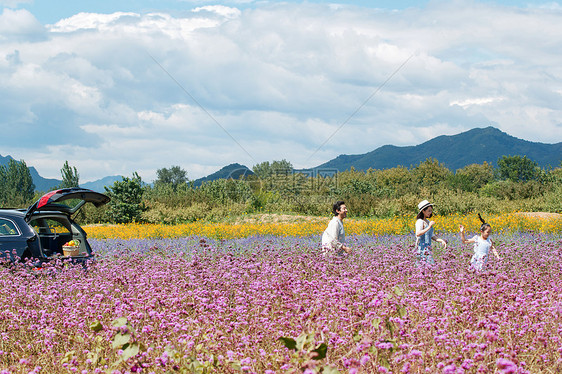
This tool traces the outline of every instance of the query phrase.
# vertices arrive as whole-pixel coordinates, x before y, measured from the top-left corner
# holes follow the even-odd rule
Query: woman
[[[417,216],[417,220],[415,226],[416,230],[416,241],[417,263],[419,265],[425,265],[434,264],[435,262],[432,255],[431,240],[442,243],[445,249],[447,246],[447,241],[434,235],[433,231],[434,221],[428,221],[432,216],[433,210],[433,206],[428,200],[424,200],[418,204],[418,208],[419,212]]]

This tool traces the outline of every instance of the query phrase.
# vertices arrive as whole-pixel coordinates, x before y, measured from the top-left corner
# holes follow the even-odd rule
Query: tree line
[[[146,184],[136,172],[104,189],[112,199],[108,206],[101,209],[86,207],[77,219],[84,222],[105,222],[124,223],[128,222],[177,223],[201,220],[222,220],[255,213],[284,213],[314,215],[330,215],[330,203],[335,199],[344,199],[354,217],[383,217],[413,214],[418,201],[422,198],[435,201],[437,213],[444,214],[477,212],[498,213],[520,210],[562,212],[562,167],[542,169],[536,162],[524,156],[503,156],[498,159],[496,167],[489,163],[468,165],[454,172],[432,157],[410,167],[398,166],[390,169],[361,171],[353,169],[336,173],[312,173],[294,170],[292,164],[286,160],[263,162],[252,167],[253,174],[237,178],[227,178],[204,182],[199,187],[189,181],[187,172],[178,166],[157,169],[157,178],[152,185]],[[11,160],[8,166],[0,166],[2,207],[25,207],[37,198],[29,171],[25,163]],[[79,185],[78,170],[66,161],[61,170],[62,182],[60,187],[70,187]]]
[[[536,162],[524,156],[503,156],[497,160],[497,168],[490,163],[472,164],[455,171],[450,170],[436,159],[430,158],[409,168],[400,166],[384,170],[372,169],[365,171],[353,170],[326,174],[295,171],[291,163],[285,160],[261,163],[253,166],[253,174],[238,178],[228,178],[205,182],[196,188],[188,179],[186,171],[177,166],[157,170],[157,178],[152,186],[144,185],[139,176],[120,183],[134,183],[138,192],[134,203],[130,205],[129,219],[146,222],[170,224],[200,220],[213,220],[236,219],[246,214],[261,213],[284,213],[329,216],[331,203],[336,199],[346,200],[352,216],[361,217],[383,217],[414,214],[419,198],[427,198],[435,202],[437,212],[441,214],[480,212],[494,214],[519,210],[557,212],[562,212],[562,167],[542,169]],[[120,217],[112,213],[112,220],[116,222]],[[116,212],[110,207],[108,212]]]

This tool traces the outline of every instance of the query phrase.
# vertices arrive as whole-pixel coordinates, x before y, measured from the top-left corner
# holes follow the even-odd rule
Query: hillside
[[[515,155],[526,156],[544,168],[549,166],[560,167],[562,160],[562,143],[550,144],[526,141],[509,135],[493,127],[473,129],[453,136],[440,136],[415,146],[402,147],[390,145],[385,145],[365,154],[353,155],[341,155],[312,169],[328,169],[340,171],[344,171],[353,167],[358,170],[379,169],[385,169],[400,166],[411,167],[431,157],[436,159],[453,171],[474,163],[480,164],[485,161],[495,165],[498,159],[504,155]],[[194,186],[199,186],[206,181],[231,178],[237,179],[241,176],[254,174],[251,170],[244,165],[233,163],[222,168],[218,171],[205,177],[193,181]],[[60,184],[62,180],[42,178],[34,167],[28,165],[37,191],[50,191]],[[84,183],[80,186],[104,193],[104,186],[111,186],[117,180],[121,180],[122,176],[108,176],[97,181]],[[6,165],[12,157],[8,156],[4,157],[0,155],[0,165]]]
[[[36,191],[50,191],[61,183],[61,180],[45,178],[41,177],[37,171],[33,166],[27,165],[29,169]],[[14,159],[9,155],[4,157],[0,155],[0,165],[7,165],[11,159]]]
[[[222,168],[218,171],[205,177],[193,181],[194,186],[200,186],[204,182],[210,181],[218,179],[230,179],[228,178],[238,179],[242,176],[247,176],[253,174],[253,173],[247,166],[236,163],[233,163]]]
[[[498,159],[504,155],[515,155],[526,156],[544,168],[550,166],[555,167],[560,166],[562,159],[562,143],[549,144],[526,141],[509,135],[493,127],[473,129],[453,136],[440,136],[418,145],[402,147],[386,145],[364,154],[354,155],[341,155],[315,168],[316,169],[336,169],[340,171],[348,170],[352,167],[359,170],[392,168],[400,165],[407,167],[418,164],[431,156],[446,165],[450,170],[456,170],[473,163],[481,164],[485,161],[495,165]]]
[[[47,192],[56,189],[62,182],[62,180],[42,177],[33,166],[27,165],[29,169],[36,191]],[[81,187],[90,189],[99,192],[105,192],[104,186],[112,186],[115,181],[122,181],[122,176],[108,176],[96,181],[83,183],[80,184]],[[0,165],[7,165],[12,157],[8,155],[4,157],[0,155]]]

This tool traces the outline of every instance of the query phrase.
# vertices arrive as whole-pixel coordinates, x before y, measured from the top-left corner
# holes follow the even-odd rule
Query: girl
[[[474,254],[471,260],[471,266],[478,271],[482,270],[487,261],[488,253],[491,248],[498,261],[500,258],[494,246],[492,241],[489,237],[491,233],[491,228],[490,224],[486,223],[478,213],[478,216],[482,224],[480,228],[481,233],[480,237],[476,235],[470,239],[466,240],[464,232],[464,226],[462,225],[459,226],[461,241],[462,239],[463,244],[470,243],[474,243]]]
[[[432,217],[433,209],[433,205],[426,200],[424,200],[418,204],[419,212],[417,216],[417,220],[415,225],[416,231],[416,239],[417,261],[418,264],[434,264],[435,262],[432,255],[431,240],[442,243],[445,250],[447,246],[447,241],[438,237],[433,234],[433,227],[436,222],[427,220]]]

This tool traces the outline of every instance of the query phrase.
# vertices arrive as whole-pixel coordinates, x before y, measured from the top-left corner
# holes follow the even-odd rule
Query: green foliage
[[[177,191],[179,186],[188,182],[187,176],[187,172],[178,166],[172,166],[170,169],[164,168],[157,170],[157,178],[154,184],[155,188],[170,187],[173,191]]]
[[[21,208],[29,206],[33,201],[35,194],[34,192],[35,188],[29,169],[24,161],[22,160],[18,162],[12,159],[11,158],[6,166],[0,164],[0,206],[4,207]]]
[[[95,224],[102,223],[107,221],[108,213],[108,206],[104,205],[100,207],[96,207],[92,204],[85,204],[80,210],[78,214],[74,218],[75,221],[80,224]]]
[[[537,163],[529,159],[525,156],[503,156],[497,160],[499,178],[505,180],[509,180],[513,182],[525,182],[533,180],[541,180],[542,172]]]
[[[487,184],[494,180],[494,170],[492,164],[485,162],[482,164],[474,164],[468,165],[461,169],[457,170],[455,174],[450,179],[452,188],[469,192],[475,192]]]
[[[376,193],[376,180],[371,174],[358,171],[352,168],[351,170],[343,173],[339,176],[338,185],[338,193],[346,197],[357,195],[370,194]]]
[[[76,167],[71,167],[66,160],[61,170],[62,181],[59,188],[63,188],[78,187],[79,185],[79,174]]]
[[[314,332],[308,333],[303,332],[295,339],[291,337],[281,337],[277,340],[284,346],[291,351],[293,351],[290,360],[291,365],[302,370],[294,369],[289,369],[288,373],[293,373],[305,371],[317,373],[338,373],[339,371],[333,367],[328,365],[319,365],[319,362],[323,360],[327,357],[328,349],[328,345],[325,343],[316,343],[315,334]]]
[[[259,164],[253,170],[265,176],[251,175],[239,179],[225,178],[204,182],[199,187],[184,181],[175,185],[164,178],[153,187],[143,186],[137,174],[131,179],[127,179],[108,190],[113,202],[107,207],[98,209],[88,206],[84,207],[84,222],[96,223],[108,219],[115,222],[140,221],[154,223],[174,224],[201,220],[216,221],[235,219],[245,213],[287,213],[331,217],[331,204],[338,199],[346,201],[351,217],[384,217],[401,216],[412,217],[417,213],[416,206],[421,199],[428,199],[435,203],[437,214],[465,214],[473,212],[496,214],[515,211],[541,211],[560,212],[562,208],[562,168],[547,170],[535,170],[535,179],[523,180],[498,179],[500,172],[489,163],[467,165],[453,173],[435,159],[430,158],[411,168],[399,167],[382,170],[371,169],[366,172],[351,169],[332,176],[309,176],[301,173],[287,172],[273,172],[273,164],[280,170],[287,171],[290,165],[285,160]]]
[[[400,166],[388,169],[380,170],[369,169],[368,174],[371,174],[375,178],[378,189],[378,195],[389,197],[401,196],[412,191],[413,185],[413,177],[410,171],[405,167]]]
[[[225,179],[219,179],[214,181],[204,182],[199,189],[205,197],[221,204],[225,204],[229,202],[246,202],[250,200],[253,194],[253,192],[249,184],[243,180]]]
[[[562,183],[555,186],[552,190],[545,194],[544,198],[545,206],[545,211],[560,213],[562,213]]]
[[[432,158],[428,158],[413,168],[411,172],[412,174],[412,178],[417,184],[429,187],[433,187],[442,184],[449,179],[452,174],[450,170],[445,167],[444,165],[439,163],[438,160]]]
[[[352,169],[330,177],[317,176],[313,177],[298,173],[271,173],[261,180],[256,174],[240,179],[221,179],[204,183],[199,187],[183,183],[175,192],[171,187],[147,189],[144,199],[149,209],[141,215],[142,220],[149,222],[175,223],[199,220],[221,220],[245,213],[289,213],[322,216],[330,216],[330,207],[333,201],[340,199],[346,201],[351,217],[415,216],[417,204],[423,197],[435,202],[437,214],[466,214],[471,212],[494,213],[511,212],[517,210],[542,211],[559,211],[562,179],[562,168],[542,172],[539,180],[522,181],[496,180],[497,171],[488,163],[469,165],[453,173],[435,159],[430,158],[410,169],[402,167],[383,170],[369,170],[365,172]]]
[[[488,184],[481,189],[481,193],[483,196],[494,197],[500,199],[514,200],[525,199],[541,196],[546,188],[543,183],[533,180],[524,183],[522,182],[516,182],[509,180],[500,180]]]
[[[116,223],[126,223],[138,221],[140,220],[142,212],[146,209],[142,199],[143,197],[143,192],[142,181],[139,175],[135,171],[132,178],[124,177],[122,181],[115,181],[112,187],[105,187],[106,191],[111,200],[109,203],[107,214],[110,221]]]
[[[259,212],[263,211],[266,207],[271,205],[279,201],[280,201],[280,196],[277,192],[271,191],[260,191],[255,191],[251,198],[248,210],[249,213]]]
[[[258,178],[264,179],[270,177],[274,175],[289,175],[293,173],[293,165],[287,160],[284,159],[280,161],[273,161],[271,164],[267,161],[257,164],[253,166],[252,170]]]

